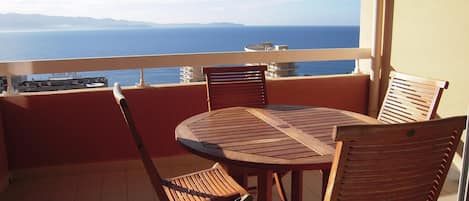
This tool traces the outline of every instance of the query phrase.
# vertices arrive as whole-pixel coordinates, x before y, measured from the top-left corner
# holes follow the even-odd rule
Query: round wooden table
[[[272,171],[287,171],[292,170],[292,201],[302,200],[302,170],[318,169],[323,171],[323,184],[327,182],[328,175],[335,150],[335,143],[333,139],[333,127],[339,125],[366,124],[376,124],[381,122],[373,118],[353,112],[321,107],[276,105],[269,105],[263,108],[236,107],[217,110],[196,115],[185,120],[178,125],[175,132],[177,141],[194,153],[213,160],[240,166],[259,169],[263,172],[258,178],[258,200],[271,201],[272,185]]]

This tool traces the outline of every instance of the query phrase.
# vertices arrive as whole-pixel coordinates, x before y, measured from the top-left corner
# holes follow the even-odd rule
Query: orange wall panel
[[[4,107],[6,138],[11,169],[64,164],[135,158],[138,156],[130,136],[127,131],[119,109],[115,102],[111,90],[74,93],[8,97],[3,100]],[[127,97],[139,130],[152,155],[169,155],[184,152],[174,140],[174,128],[179,122],[192,115],[205,111],[206,105],[205,101],[204,86],[150,88],[142,90],[123,90]]]
[[[14,169],[64,164],[127,159],[139,157],[127,131],[118,107],[114,101],[111,90],[95,90],[91,91],[4,97],[0,100],[3,107],[5,135],[10,170]],[[124,89],[137,126],[149,151],[152,156],[165,156],[185,153],[184,149],[174,140],[174,130],[178,123],[193,115],[207,111],[205,84],[194,84],[192,85],[164,86],[149,87],[144,89]],[[291,104],[325,106],[365,113],[367,108],[368,90],[368,76],[364,75],[348,76],[320,77],[292,79],[271,80],[267,82],[268,95],[271,104]]]
[[[367,113],[368,101],[368,91],[369,75],[356,75],[354,76],[329,76],[310,78],[291,79],[270,81],[267,86],[267,92],[270,104],[281,104],[304,105],[328,107],[347,110],[365,114]]]

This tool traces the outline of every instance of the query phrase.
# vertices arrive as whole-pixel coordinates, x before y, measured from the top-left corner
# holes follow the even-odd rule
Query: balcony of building
[[[0,196],[6,200],[153,200],[156,198],[133,145],[121,118],[119,109],[115,102],[110,88],[49,92],[37,92],[2,96],[2,127],[8,166],[3,167],[8,174],[3,179],[5,184],[9,178],[7,189]],[[210,167],[214,162],[194,156],[185,151],[174,139],[174,128],[183,120],[193,115],[207,111],[207,98],[205,82],[187,84],[152,85],[140,87],[134,86],[124,88],[140,131],[151,154],[164,176],[169,177]],[[270,104],[306,105],[335,108],[367,114],[369,98],[370,80],[369,74],[353,73],[343,75],[298,77],[267,79],[267,86]],[[40,61],[9,63],[6,69],[20,69],[16,65],[26,66],[28,62],[35,72],[58,72],[53,67],[58,65],[77,66],[110,66],[118,66],[122,63],[146,62],[150,65],[169,65],[159,63],[165,61],[186,65],[178,59],[168,57],[186,57],[184,61],[193,62],[203,55],[208,58],[200,60],[207,63],[216,62],[225,55],[222,61],[244,62],[263,59],[270,57],[278,61],[288,57],[300,60],[333,59],[370,59],[370,49],[358,48],[351,49],[305,50],[278,53],[261,53],[265,55],[249,57],[251,53],[220,53],[185,55],[175,55],[105,58]],[[304,200],[320,199],[321,183],[320,171],[306,171],[304,182]],[[455,197],[457,183],[449,179],[441,196]],[[245,55],[241,61],[231,55]],[[289,176],[283,181],[289,186]],[[310,56],[303,52],[316,52]],[[107,64],[101,65],[104,60]]]
[[[136,200],[133,196],[142,196],[142,200],[154,199],[149,182],[144,173],[137,154],[121,118],[119,109],[115,102],[110,88],[62,91],[25,93],[2,97],[2,118],[9,172],[11,183],[2,195],[8,200],[46,198],[63,200],[68,196],[72,199],[84,200],[80,196],[91,199],[106,200],[108,196],[117,196],[121,199]],[[202,159],[188,153],[174,140],[174,130],[178,123],[193,115],[207,111],[207,100],[205,82],[187,84],[152,85],[141,87],[135,86],[125,87],[124,91],[132,107],[136,122],[150,152],[164,176],[168,177],[209,167],[213,162]],[[344,109],[366,114],[369,83],[369,76],[365,74],[350,74],[348,75],[295,77],[271,79],[267,80],[267,88],[271,104],[310,105]],[[250,61],[256,61],[271,57],[275,60],[294,57],[300,60],[312,60],[322,57],[329,59],[342,59],[369,58],[370,49],[351,49],[319,50],[305,50],[277,53],[220,53],[185,55],[173,55],[109,58],[79,59],[73,60],[31,61],[34,72],[57,72],[51,67],[55,65],[78,66],[117,66],[132,61],[140,66],[146,61],[153,65],[169,65],[160,61],[170,61],[171,65],[182,66],[181,59],[172,57],[185,57],[184,61],[195,63],[202,57],[208,57],[199,61],[204,63],[235,60],[231,63],[244,63],[245,57]],[[313,178],[308,180],[308,187],[315,190],[306,191],[312,196],[319,196],[320,184]],[[63,187],[68,195],[51,195],[60,192],[56,187]],[[312,58],[303,52],[316,52]],[[98,179],[91,181],[81,180],[81,178]],[[38,186],[37,195],[22,192],[36,192]],[[90,183],[97,186],[88,189]],[[241,61],[238,55],[245,55]],[[102,60],[109,63],[102,65]],[[311,177],[318,173],[311,172]],[[9,63],[15,65],[26,63]],[[342,97],[337,99],[337,93]]]
[[[468,28],[445,22],[461,22],[467,14],[458,11],[469,6],[461,2],[453,2],[443,5],[438,2],[414,1],[387,1],[362,1],[362,16],[360,48],[311,50],[292,50],[277,52],[233,52],[138,56],[38,61],[0,62],[0,74],[8,76],[42,73],[56,73],[95,70],[108,70],[153,68],[175,66],[202,66],[256,63],[343,60],[348,59],[357,60],[356,73],[344,75],[280,78],[267,80],[267,87],[271,104],[309,105],[336,108],[367,114],[375,112],[386,85],[387,71],[396,70],[450,81],[450,87],[443,96],[438,115],[443,117],[464,114],[467,103],[467,69],[462,68],[468,61],[461,53],[467,52],[467,40],[460,40]],[[28,93],[7,95],[0,97],[0,191],[0,200],[156,200],[126,129],[112,95],[111,88],[52,92]],[[187,84],[173,84],[123,88],[133,109],[135,118],[151,154],[164,175],[168,177],[208,167],[214,163],[187,153],[174,139],[174,129],[179,122],[193,115],[207,111],[206,91],[204,82]],[[321,185],[319,172],[311,171],[304,174],[304,200],[320,200]],[[458,173],[461,167],[459,153],[441,194],[440,200],[456,200]],[[429,32],[432,37],[415,34],[415,28]],[[413,10],[415,2],[427,5],[419,10]],[[442,13],[434,14],[438,7],[449,8]],[[428,19],[440,19],[431,25],[424,23]],[[408,18],[416,22],[410,29]],[[378,31],[373,26],[381,27],[383,32]],[[288,188],[289,175],[284,182]],[[444,28],[452,33],[436,30]],[[427,47],[430,42],[436,46]],[[380,77],[377,72],[383,72]]]

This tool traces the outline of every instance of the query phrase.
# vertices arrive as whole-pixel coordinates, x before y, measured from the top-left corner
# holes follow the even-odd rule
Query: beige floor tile
[[[51,167],[17,171],[13,173],[15,176],[14,182],[8,187],[6,192],[0,193],[0,201],[117,201],[158,201],[157,197],[143,168],[141,161],[135,160],[119,161],[100,163]],[[214,162],[192,155],[181,155],[183,156],[170,157],[158,159],[156,163],[163,177],[171,177],[208,168],[212,166]],[[304,171],[304,179],[303,200],[307,201],[314,200],[320,200],[321,186],[321,173],[318,171]],[[444,186],[439,201],[456,201],[457,187],[457,182],[453,181],[447,181]],[[290,174],[287,174],[283,179],[286,192],[288,197],[290,197]],[[249,182],[250,186],[256,186],[256,177],[250,177]],[[279,200],[275,187],[272,194],[275,201]]]

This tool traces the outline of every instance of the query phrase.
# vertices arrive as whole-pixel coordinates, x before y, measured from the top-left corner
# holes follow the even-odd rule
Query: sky
[[[224,22],[238,23],[248,25],[359,25],[360,5],[360,0],[0,0],[0,13],[13,13],[36,14],[59,16],[75,16],[101,18],[110,18],[120,20],[125,20],[151,22],[164,24],[171,23],[201,23]]]

